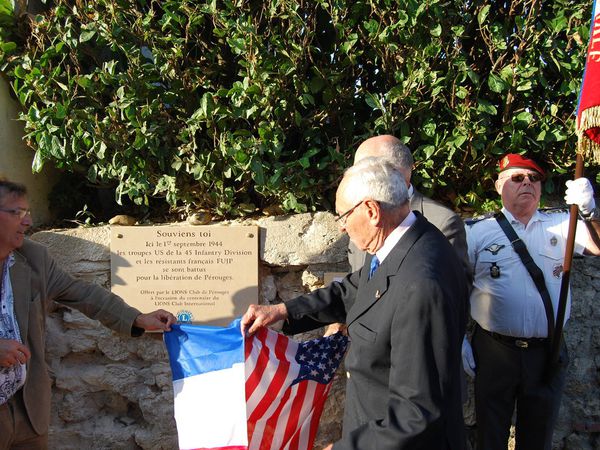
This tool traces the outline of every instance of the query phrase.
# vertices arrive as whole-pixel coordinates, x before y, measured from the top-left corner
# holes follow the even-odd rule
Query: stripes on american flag
[[[347,337],[338,334],[301,343],[296,342],[274,331],[264,328],[245,341],[246,393],[246,410],[248,421],[249,450],[277,450],[281,449],[300,450],[311,449],[314,441],[323,407],[333,379],[334,374],[342,359],[348,343]]]

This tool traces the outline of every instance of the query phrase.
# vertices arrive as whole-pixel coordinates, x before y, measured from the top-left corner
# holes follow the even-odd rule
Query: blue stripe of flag
[[[174,381],[203,373],[230,368],[236,363],[244,363],[244,347],[243,338],[240,328],[240,319],[236,319],[226,327],[204,326],[185,324],[177,324],[171,326],[172,331],[164,333],[164,341],[168,351],[171,368]]]

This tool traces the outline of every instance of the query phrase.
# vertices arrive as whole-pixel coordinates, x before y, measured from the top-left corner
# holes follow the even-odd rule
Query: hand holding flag
[[[258,305],[254,304],[250,305],[248,309],[241,319],[241,329],[243,334],[253,335],[259,328],[271,325],[279,321],[287,319],[288,316],[287,309],[283,303],[275,305]]]

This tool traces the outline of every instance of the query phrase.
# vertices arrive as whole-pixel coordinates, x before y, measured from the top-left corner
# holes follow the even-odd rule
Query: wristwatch
[[[580,214],[581,218],[585,221],[595,221],[600,220],[600,213],[598,210],[598,208],[594,208],[589,214],[584,214],[580,212]]]

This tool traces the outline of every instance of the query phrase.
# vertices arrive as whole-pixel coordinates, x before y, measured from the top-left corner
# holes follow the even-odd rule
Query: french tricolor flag
[[[164,339],[169,355],[173,379],[175,417],[177,425],[180,449],[213,449],[246,450],[248,442],[245,401],[245,366],[244,343],[239,321],[232,322],[228,327],[197,326],[181,324],[172,326],[172,331],[164,334]]]
[[[345,354],[348,338],[338,334],[299,343],[268,328],[262,328],[244,341],[238,319],[225,328],[193,325],[172,325],[172,331],[164,334],[173,374],[175,413],[181,449],[312,450],[322,411],[336,371]]]

